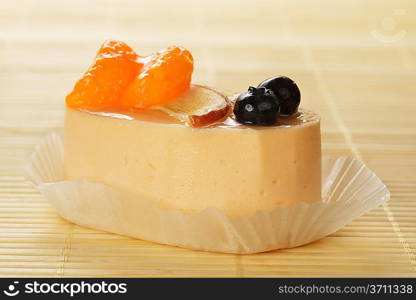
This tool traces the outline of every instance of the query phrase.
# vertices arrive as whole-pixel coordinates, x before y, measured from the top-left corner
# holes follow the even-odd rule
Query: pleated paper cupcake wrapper
[[[162,210],[153,202],[103,184],[90,182],[85,180],[65,181],[63,169],[63,143],[62,136],[58,134],[50,134],[40,143],[31,157],[27,170],[27,175],[37,189],[49,199],[63,218],[80,225],[154,242],[194,249],[209,251],[246,254],[299,246],[315,241],[337,231],[347,223],[389,200],[390,196],[388,189],[375,174],[360,161],[345,157],[333,158],[323,158],[322,169],[322,201],[311,204],[301,203],[291,206],[278,206],[270,211],[258,211],[247,217],[230,217],[216,207],[210,207],[198,213],[184,213],[179,210]]]

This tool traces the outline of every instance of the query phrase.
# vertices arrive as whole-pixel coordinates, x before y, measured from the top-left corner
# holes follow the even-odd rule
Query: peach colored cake
[[[193,59],[190,52],[180,47],[170,47],[149,56],[139,56],[123,42],[107,41],[101,48],[93,64],[67,97],[64,144],[64,165],[65,175],[68,180],[84,179],[109,185],[153,201],[162,208],[177,209],[190,213],[200,211],[211,206],[217,207],[230,216],[247,216],[258,210],[270,210],[279,205],[291,205],[301,202],[321,201],[321,162],[320,119],[317,114],[298,108],[301,93],[293,81],[283,76],[267,79],[256,88],[251,87],[245,92],[227,97],[214,89],[192,84]]]

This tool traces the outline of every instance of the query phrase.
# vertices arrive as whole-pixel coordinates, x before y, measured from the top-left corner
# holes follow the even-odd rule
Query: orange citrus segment
[[[110,107],[116,107],[120,105],[120,98],[128,84],[136,78],[142,68],[143,64],[137,61],[138,55],[126,44],[119,41],[105,41],[97,54],[94,62],[85,73],[83,77],[77,81],[73,90],[66,98],[66,102],[69,107],[76,108],[94,108],[96,109]]]
[[[123,95],[121,101],[124,108],[147,108],[156,105],[161,105],[168,103],[188,90],[190,85],[193,68],[193,58],[190,52],[182,47],[172,46],[158,52],[141,60],[144,64],[143,69],[135,80],[130,83]]]
[[[216,90],[200,85],[192,85],[189,91],[170,102],[161,106],[155,106],[151,108],[162,111],[194,127],[201,127],[210,125],[223,119],[230,113],[230,107],[226,97]]]

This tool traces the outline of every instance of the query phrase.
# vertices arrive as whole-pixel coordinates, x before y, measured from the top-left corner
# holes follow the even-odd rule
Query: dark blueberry
[[[280,101],[280,113],[286,115],[290,115],[296,113],[301,99],[300,91],[298,87],[294,81],[287,77],[283,76],[276,77],[270,78],[260,83],[258,87],[264,87],[272,90],[276,96]]]
[[[236,119],[239,123],[253,125],[260,125],[267,126],[276,125],[280,109],[279,102],[272,90],[264,88],[259,88],[249,87],[248,91],[239,95],[234,107],[234,112]]]

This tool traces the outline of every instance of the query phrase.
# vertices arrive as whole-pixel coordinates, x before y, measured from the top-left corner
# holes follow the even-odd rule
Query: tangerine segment
[[[122,97],[122,106],[130,108],[147,108],[156,105],[162,105],[169,102],[175,98],[181,95],[189,89],[193,70],[193,57],[189,51],[181,47],[171,46],[152,55],[141,60],[146,62],[139,76],[134,81],[130,83]]]
[[[110,41],[104,42],[97,54],[94,62],[84,74],[82,78],[78,80],[72,92],[66,98],[67,105],[72,108],[96,108],[115,107],[120,106],[120,98],[122,93],[130,82],[136,78],[143,65],[143,64],[137,61],[138,56],[128,45],[120,41]]]

